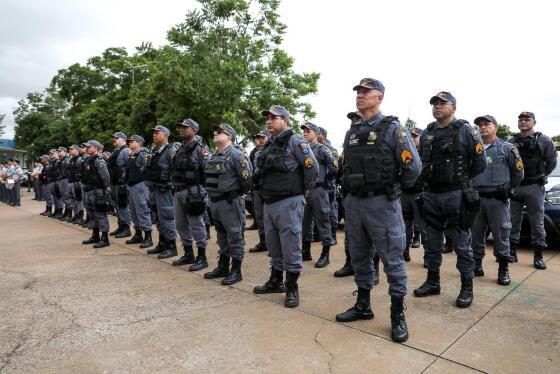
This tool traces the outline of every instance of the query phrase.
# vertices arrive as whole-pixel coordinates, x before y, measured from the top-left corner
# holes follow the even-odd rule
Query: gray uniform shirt
[[[239,191],[241,193],[247,192],[251,186],[252,169],[250,163],[240,150],[236,149],[232,143],[222,151],[219,151],[213,154],[207,164],[206,169],[206,178],[205,187],[211,197],[215,197],[227,192]]]
[[[327,146],[318,142],[314,142],[316,143],[311,144],[311,148],[319,164],[319,174],[316,183],[323,183],[327,177],[332,178],[336,176],[337,170],[337,161],[332,152]]]
[[[479,191],[494,191],[503,186],[506,189],[517,187],[522,180],[524,175],[523,164],[519,153],[517,149],[514,145],[496,138],[496,140],[486,148],[487,168],[480,174],[474,177],[473,184]]]

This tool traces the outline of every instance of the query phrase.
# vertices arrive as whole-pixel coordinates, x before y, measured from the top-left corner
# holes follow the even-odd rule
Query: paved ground
[[[123,240],[113,240],[113,245],[94,255],[91,247],[79,243],[89,236],[87,230],[39,216],[44,205],[29,200],[28,194],[23,200],[23,207],[13,208],[0,204],[0,368],[0,372],[95,373],[124,372],[206,372],[249,373],[253,372],[340,373],[379,372],[412,373],[523,372],[560,373],[560,251],[546,251],[547,271],[536,271],[531,265],[532,253],[521,250],[519,263],[511,268],[512,285],[504,288],[495,283],[497,267],[489,249],[485,265],[487,276],[475,280],[475,301],[470,309],[462,310],[453,306],[460,284],[453,254],[446,254],[442,271],[442,296],[421,299],[407,297],[407,318],[411,337],[405,345],[390,342],[389,301],[385,277],[372,294],[375,320],[343,324],[334,322],[335,315],[353,304],[355,287],[351,278],[335,279],[331,274],[345,261],[342,245],[335,247],[330,267],[318,271],[306,262],[300,285],[301,305],[292,311],[282,306],[283,294],[255,296],[250,290],[267,279],[268,270],[266,254],[248,254],[243,270],[244,280],[232,287],[224,287],[217,282],[204,280],[201,273],[190,273],[149,256],[134,246],[126,246]],[[426,274],[421,264],[421,250],[414,250],[408,266],[410,290],[421,284]],[[216,263],[217,247],[213,238],[209,247],[211,269]],[[256,243],[256,231],[248,231],[247,245]],[[311,248],[316,259],[320,251],[319,242]]]

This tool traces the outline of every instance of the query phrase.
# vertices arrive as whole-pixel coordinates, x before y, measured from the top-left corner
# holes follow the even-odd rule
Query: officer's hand
[[[107,193],[111,193],[111,188],[109,187],[107,187],[106,190]]]
[[[304,193],[303,191],[304,197],[307,197],[309,193],[310,190],[308,189],[304,189]]]

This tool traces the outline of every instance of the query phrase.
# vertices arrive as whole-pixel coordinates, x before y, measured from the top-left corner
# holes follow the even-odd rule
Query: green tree
[[[560,142],[560,135],[555,135],[557,136],[553,136],[552,139],[554,142]]]
[[[5,131],[5,125],[2,124],[3,121],[5,117],[5,114],[0,114],[0,137],[2,137],[4,135]]]
[[[405,126],[407,129],[411,129],[416,127],[417,123],[413,120],[411,118],[407,118],[406,123],[405,121]]]
[[[498,138],[502,139],[503,140],[507,140],[512,134],[511,130],[509,126],[505,124],[500,124],[498,128],[497,133]]]

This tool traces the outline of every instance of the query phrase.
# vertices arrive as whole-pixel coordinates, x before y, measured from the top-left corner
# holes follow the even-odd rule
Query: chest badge
[[[487,164],[490,165],[493,163],[493,158],[490,156],[488,156],[487,159]]]
[[[375,142],[377,139],[377,133],[374,131],[370,131],[368,139],[367,144],[375,144]]]
[[[219,164],[216,164],[215,168],[217,172],[220,172],[221,170],[221,164],[217,163]]]

